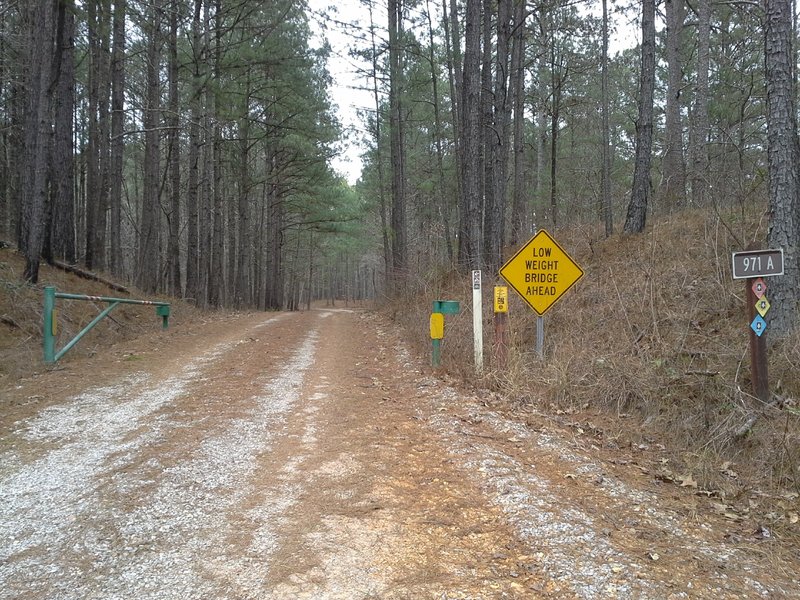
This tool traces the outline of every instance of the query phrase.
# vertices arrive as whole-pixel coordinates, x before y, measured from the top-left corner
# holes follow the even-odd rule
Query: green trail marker
[[[162,317],[162,329],[167,329],[170,312],[170,304],[166,302],[128,299],[74,294],[57,292],[55,287],[49,286],[44,288],[43,339],[43,346],[44,362],[48,364],[55,363],[74,346],[85,335],[119,304],[152,305],[156,307],[156,315]],[[57,314],[55,304],[57,298],[75,300],[102,302],[110,304],[97,315],[94,319],[60,350],[56,351]]]

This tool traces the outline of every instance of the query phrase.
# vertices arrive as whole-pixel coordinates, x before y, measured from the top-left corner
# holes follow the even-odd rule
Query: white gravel
[[[165,469],[157,458],[142,462],[140,452],[186,425],[152,414],[184,395],[189,384],[204,381],[204,368],[235,348],[232,344],[217,346],[167,380],[149,382],[145,376],[129,378],[112,387],[97,388],[18,424],[0,458],[0,598],[117,599],[253,598],[256,589],[264,589],[264,576],[274,540],[272,529],[281,513],[293,504],[296,490],[290,486],[270,493],[246,513],[248,531],[256,530],[246,556],[232,560],[226,550],[243,532],[228,520],[227,511],[256,495],[252,481],[256,476],[257,461],[283,427],[315,355],[317,333],[311,332],[275,377],[264,380],[252,413],[230,421],[222,434],[202,440],[191,455]],[[19,459],[38,447],[38,457],[27,463]],[[311,429],[307,441],[314,441]]]

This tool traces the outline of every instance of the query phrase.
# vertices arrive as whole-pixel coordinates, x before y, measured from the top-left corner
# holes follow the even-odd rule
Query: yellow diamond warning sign
[[[500,274],[514,290],[518,292],[538,315],[542,315],[570,288],[583,276],[583,271],[546,231],[541,228],[500,270]]]

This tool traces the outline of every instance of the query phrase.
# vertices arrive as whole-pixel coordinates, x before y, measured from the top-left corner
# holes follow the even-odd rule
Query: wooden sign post
[[[767,285],[763,278],[784,275],[783,249],[771,249],[769,250],[752,250],[744,252],[732,253],[732,274],[734,279],[744,279],[747,316],[749,327],[749,341],[751,364],[751,378],[753,393],[759,400],[765,403],[769,401],[770,397],[768,378],[768,369],[766,335],[767,323],[765,319],[770,307],[766,294]]]

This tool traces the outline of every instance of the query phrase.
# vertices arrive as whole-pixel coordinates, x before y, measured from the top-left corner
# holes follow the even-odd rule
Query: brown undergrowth
[[[78,278],[74,275],[43,264],[40,270],[40,282],[36,285],[24,284],[21,279],[25,259],[14,249],[0,247],[0,388],[19,379],[31,376],[47,368],[43,363],[42,332],[43,290],[45,286],[55,286],[58,291],[81,294],[139,299],[153,299],[171,302],[171,324],[193,318],[200,312],[189,304],[164,297],[157,297],[129,287],[131,294],[126,294],[112,290],[102,283]],[[106,351],[114,345],[144,334],[161,331],[161,318],[156,316],[154,306],[119,305],[74,346],[62,360],[89,359],[95,355]],[[57,348],[61,348],[98,315],[108,304],[101,302],[65,300],[58,299],[57,304]],[[136,356],[130,355],[129,360],[135,360]]]
[[[755,507],[775,530],[797,518],[797,495],[800,490],[800,331],[782,339],[770,335],[769,372],[773,402],[763,405],[751,393],[744,283],[731,279],[730,254],[750,242],[766,238],[762,215],[686,212],[655,220],[642,235],[616,234],[606,240],[600,228],[584,226],[550,232],[585,271],[585,277],[545,315],[545,360],[536,355],[536,314],[510,290],[508,367],[492,365],[492,285],[506,285],[484,274],[484,345],[488,367],[480,378],[473,369],[471,288],[467,276],[431,276],[417,280],[416,298],[393,307],[396,318],[407,327],[420,352],[430,353],[427,322],[433,298],[461,300],[461,314],[447,317],[442,371],[501,393],[513,411],[536,410],[568,423],[601,423],[605,439],[627,448],[662,448],[653,459],[656,477],[691,483],[746,512]]]

